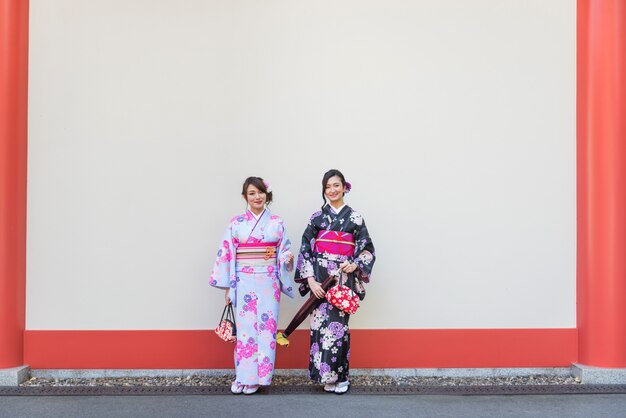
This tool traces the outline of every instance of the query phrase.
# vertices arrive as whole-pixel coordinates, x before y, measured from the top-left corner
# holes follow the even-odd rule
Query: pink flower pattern
[[[269,358],[270,357],[265,357],[262,362],[258,365],[258,371],[259,377],[264,377],[266,376],[273,371],[273,365]]]
[[[293,286],[291,280],[287,274],[284,262],[291,247],[282,219],[275,215],[263,216],[254,230],[257,219],[247,212],[233,218],[219,247],[214,269],[210,279],[210,285],[222,288],[231,287],[230,296],[236,308],[237,339],[234,350],[236,381],[246,385],[258,384],[269,385],[273,376],[276,345],[277,323],[281,290],[293,298]],[[271,242],[279,242],[277,249],[277,265],[255,266],[236,262],[236,249],[244,242],[256,243]]]
[[[247,312],[252,312],[255,316],[257,313],[257,302],[258,298],[254,292],[252,292],[249,294],[244,295],[243,299],[245,303],[245,304],[240,312],[240,316],[244,316]]]
[[[249,338],[247,344],[246,342],[245,346],[241,340],[237,340],[236,347],[236,357],[238,362],[245,358],[249,358],[256,354],[258,350],[258,345],[253,338]]]

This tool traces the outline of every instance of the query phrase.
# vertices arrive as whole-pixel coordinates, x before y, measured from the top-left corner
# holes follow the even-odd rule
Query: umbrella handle
[[[276,339],[276,343],[283,346],[289,347],[289,341],[285,335],[281,332],[278,332],[277,335]]]

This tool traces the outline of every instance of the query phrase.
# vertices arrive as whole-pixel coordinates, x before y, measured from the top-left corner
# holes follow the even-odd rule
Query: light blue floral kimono
[[[224,289],[230,288],[229,297],[235,307],[237,337],[235,353],[236,382],[245,385],[270,385],[274,369],[277,326],[281,291],[290,297],[294,297],[294,287],[288,274],[293,268],[293,262],[285,262],[291,253],[291,245],[281,218],[272,214],[266,209],[258,219],[249,211],[232,219],[227,229],[217,254],[217,259],[210,280],[212,286]],[[272,249],[270,262],[255,264],[244,260],[237,261],[237,250],[241,243],[240,254],[246,243],[251,244],[276,243],[275,254]]]

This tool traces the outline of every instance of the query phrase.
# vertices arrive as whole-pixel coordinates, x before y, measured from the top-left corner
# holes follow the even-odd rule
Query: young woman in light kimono
[[[350,191],[351,186],[339,170],[331,170],[324,174],[322,185],[322,193],[325,203],[321,210],[313,214],[303,235],[296,271],[295,281],[301,283],[300,292],[303,296],[310,291],[319,299],[323,299],[317,308],[311,313],[311,326],[309,374],[311,379],[324,385],[324,391],[340,394],[347,392],[349,384],[350,333],[348,324],[350,315],[336,308],[325,300],[325,293],[320,284],[330,275],[338,278],[344,285],[350,287],[362,300],[366,294],[362,282],[369,282],[370,276],[375,260],[374,247],[362,216],[344,203],[344,194]]]
[[[225,304],[233,303],[235,309],[237,336],[234,352],[236,373],[236,378],[231,387],[232,393],[254,394],[261,385],[271,385],[274,368],[278,314],[281,291],[293,298],[293,286],[287,272],[293,270],[293,257],[283,221],[279,216],[271,214],[267,208],[272,200],[272,191],[268,184],[258,177],[250,177],[245,180],[242,191],[242,195],[249,205],[249,210],[231,220],[219,248],[215,265],[210,280],[211,285],[225,290]]]

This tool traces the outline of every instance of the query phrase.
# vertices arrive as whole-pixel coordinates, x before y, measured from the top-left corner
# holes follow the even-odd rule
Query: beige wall
[[[239,186],[247,175],[261,175],[273,183],[276,199],[273,210],[284,217],[296,247],[309,215],[320,206],[320,179],[326,168],[341,168],[355,187],[347,202],[365,214],[379,257],[364,307],[351,321],[355,328],[410,328],[575,327],[575,2],[567,0],[299,1],[31,0],[27,329],[201,329],[215,326],[223,295],[207,285],[219,239],[230,217],[244,209]],[[284,299],[280,308],[283,326],[303,301]]]

